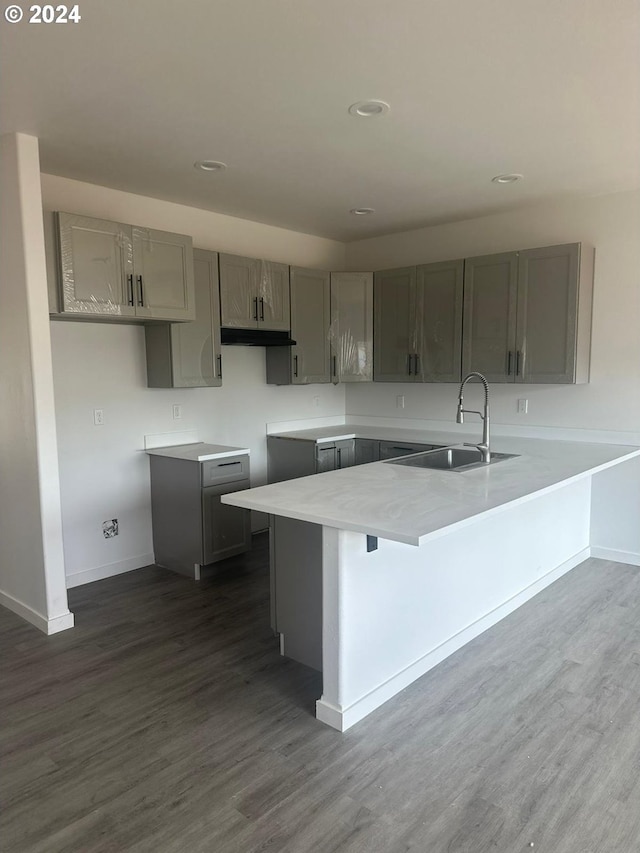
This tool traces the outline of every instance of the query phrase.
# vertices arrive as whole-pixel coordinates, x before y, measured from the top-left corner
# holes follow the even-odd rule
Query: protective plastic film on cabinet
[[[373,273],[331,273],[331,321],[329,329],[329,339],[332,355],[331,374],[333,382],[368,382],[373,380]]]
[[[259,263],[259,279],[256,291],[258,295],[260,313],[257,319],[265,321],[265,308],[271,316],[278,317],[282,316],[284,312],[284,300],[288,295],[276,280],[276,270],[283,265],[277,265],[269,261],[261,260]]]
[[[131,228],[122,224],[74,214],[58,213],[59,252],[62,312],[75,314],[123,316],[134,314],[133,273],[133,248]]]

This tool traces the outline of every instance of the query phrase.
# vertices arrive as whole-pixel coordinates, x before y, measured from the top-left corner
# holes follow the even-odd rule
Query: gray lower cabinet
[[[58,280],[59,284],[57,314],[78,319],[123,319],[143,321],[191,321],[195,316],[192,238],[187,236],[79,215],[60,212],[55,215],[55,227],[57,234]]]
[[[280,636],[281,653],[317,670],[322,672],[322,525],[276,516],[270,516],[270,578],[271,626]]]
[[[273,483],[348,467],[355,465],[355,439],[317,442],[313,440],[291,439],[279,436],[267,436],[268,469],[268,482]]]
[[[290,319],[289,266],[285,264],[228,254],[219,254],[221,318],[221,326],[228,328],[239,328],[290,331]]]
[[[380,460],[380,443],[378,440],[355,438],[355,465],[365,464]]]
[[[293,347],[268,347],[266,353],[266,378],[268,384],[287,385],[330,383],[331,379],[330,312],[330,276],[329,272],[292,267],[290,276],[291,294],[291,336],[297,343]]]
[[[249,456],[245,454],[205,462],[150,455],[153,540],[155,560],[158,565],[196,579],[200,578],[201,567],[247,551],[251,546],[250,512],[246,510],[222,504],[220,498],[224,494],[249,488]]]
[[[222,385],[222,360],[220,336],[218,273],[218,253],[194,249],[194,273],[196,316],[194,322],[182,324],[145,324],[145,338],[148,387],[166,388],[210,387]]]
[[[461,377],[461,356],[463,289],[463,260],[444,262],[377,272],[374,276],[374,380],[404,382],[458,382]]]
[[[463,373],[478,371],[492,382],[551,384],[588,382],[589,368],[594,251],[591,247],[574,243],[469,259],[465,261],[463,361]]]
[[[379,459],[382,460],[390,459],[421,452],[437,449],[440,445],[436,445],[408,442],[401,442],[379,441]]]

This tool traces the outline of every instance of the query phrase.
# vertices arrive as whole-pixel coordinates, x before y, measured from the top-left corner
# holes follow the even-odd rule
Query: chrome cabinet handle
[[[512,359],[513,353],[509,349],[508,353],[507,364],[507,375],[511,375],[512,369]]]
[[[333,369],[332,374],[335,378],[337,375],[337,357],[334,355],[332,358],[333,365]]]
[[[293,359],[294,363],[294,376],[297,377],[298,375],[298,356],[294,355]]]
[[[264,308],[264,298],[260,297],[260,321],[264,321],[265,317]]]
[[[517,350],[516,355],[516,376],[519,376],[521,372],[521,352]]]
[[[410,376],[412,372],[411,368],[412,364],[412,355],[408,353],[407,358],[407,372]]]
[[[133,278],[133,274],[129,274],[127,277],[128,293],[128,297],[127,301],[129,306],[134,306],[134,293]]]
[[[142,275],[137,276],[138,292],[139,304],[142,308],[144,305],[143,284],[143,280]]]
[[[254,297],[253,300],[254,306],[253,319],[258,322],[258,297]]]
[[[222,378],[222,356],[220,353],[218,356],[217,354],[218,368],[218,375],[221,380]]]

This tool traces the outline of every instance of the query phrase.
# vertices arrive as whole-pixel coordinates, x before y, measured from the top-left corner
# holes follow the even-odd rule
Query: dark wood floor
[[[152,567],[69,591],[77,628],[49,638],[0,607],[2,852],[11,853],[249,853],[253,851],[371,853],[517,853],[534,847],[540,853],[637,853],[640,849],[640,569],[594,560],[587,561],[343,735],[314,720],[313,709],[322,684],[318,674],[281,658],[268,625],[267,543],[261,539],[249,559],[236,558],[199,584]]]

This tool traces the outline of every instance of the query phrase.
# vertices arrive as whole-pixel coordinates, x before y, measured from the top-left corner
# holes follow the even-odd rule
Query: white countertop
[[[191,461],[200,462],[229,457],[243,454],[250,455],[250,450],[246,448],[235,447],[201,442],[154,448],[145,450],[147,454]]]
[[[273,484],[223,496],[224,503],[341,529],[349,530],[415,545],[471,522],[482,515],[500,511],[513,502],[523,502],[540,493],[640,455],[640,447],[508,437],[496,437],[492,442],[492,451],[520,454],[517,458],[462,472],[428,470],[382,462],[377,462]],[[460,435],[448,442],[440,441],[441,433],[422,431],[419,439],[426,443],[460,443]],[[341,433],[342,426],[303,431],[314,435],[331,431],[336,438],[353,435],[353,431]],[[372,436],[364,435],[358,428],[357,437],[381,438],[381,429],[371,428]],[[398,430],[393,430],[393,440],[398,440]],[[409,440],[406,430],[402,438]]]
[[[320,443],[353,438],[357,438],[390,441],[400,444],[404,442],[449,445],[474,438],[475,434],[470,435],[468,430],[435,431],[362,425],[358,424],[347,424],[343,425],[319,427],[301,430],[273,433],[268,436],[296,440],[314,441]],[[476,431],[481,435],[481,424]]]

